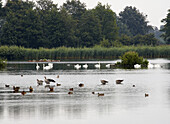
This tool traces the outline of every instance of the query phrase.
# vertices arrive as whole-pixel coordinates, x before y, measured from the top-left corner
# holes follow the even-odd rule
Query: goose
[[[54,91],[54,87],[49,87],[51,93],[52,92]]]
[[[104,93],[98,93],[98,96],[104,96]]]
[[[58,74],[56,78],[59,78],[59,76]]]
[[[45,66],[45,64],[43,64],[43,70],[48,70],[52,68],[49,66]]]
[[[85,64],[84,63],[83,68],[87,69],[89,67],[87,66],[89,65]]]
[[[101,67],[100,63],[99,61],[99,63],[95,65],[95,69],[96,68],[100,69],[100,65]]]
[[[55,80],[51,79],[47,79],[45,75],[44,77],[45,81],[46,84],[50,84],[50,82],[55,82]]]
[[[101,83],[104,85],[109,82],[106,80],[101,80]]]
[[[149,69],[151,69],[155,66],[153,64],[149,63],[148,66]]]
[[[141,68],[141,65],[140,64],[136,64],[135,63],[134,68],[137,69]]]
[[[36,66],[36,70],[39,70],[40,67],[37,62]]]
[[[95,94],[94,90],[92,93],[93,94]]]
[[[81,67],[81,65],[77,64],[73,66],[77,69],[80,69]]]
[[[48,65],[50,68],[51,70],[53,67],[53,63],[48,63]]]
[[[110,64],[108,64],[107,63],[106,68],[110,68]]]
[[[37,84],[39,85],[43,85],[43,80],[38,80],[37,78]]]
[[[121,83],[125,80],[116,80],[116,84],[123,84]]]

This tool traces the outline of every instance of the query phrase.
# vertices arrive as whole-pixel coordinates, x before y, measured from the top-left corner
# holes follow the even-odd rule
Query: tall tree
[[[119,13],[119,17],[120,21],[128,26],[128,28],[132,34],[134,36],[139,34],[143,35],[147,34],[150,28],[151,27],[147,25],[148,23],[148,21],[146,21],[147,15],[143,15],[145,14],[139,12],[136,7],[129,6],[128,8],[128,6],[124,9],[125,10]]]
[[[81,34],[80,32],[80,37],[81,39],[79,45],[80,46],[85,47],[83,46],[90,47],[91,47],[100,42],[101,38],[101,25],[99,20],[95,15],[93,11],[89,10],[85,12],[82,16],[80,20],[79,27]]]
[[[167,42],[167,44],[170,44],[170,8],[168,11],[167,17],[161,21],[165,23],[164,28],[161,30],[164,32],[166,32],[162,35]]]
[[[67,0],[66,3],[63,4],[63,8],[65,8],[70,15],[72,15],[73,18],[77,20],[79,20],[83,14],[84,14],[86,10],[86,6],[85,3],[81,3],[80,0]]]
[[[98,5],[93,10],[98,19],[100,20],[102,37],[109,40],[109,41],[113,41],[117,39],[118,37],[118,28],[116,22],[116,14],[111,10],[109,5],[103,5],[100,3],[98,3]]]

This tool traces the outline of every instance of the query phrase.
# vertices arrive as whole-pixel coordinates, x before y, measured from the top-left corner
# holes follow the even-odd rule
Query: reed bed
[[[42,59],[61,60],[108,60],[117,59],[125,53],[125,52],[130,51],[134,51],[138,53],[140,57],[141,56],[143,56],[145,58],[170,58],[170,45],[166,45],[164,46],[158,46],[154,47],[150,46],[131,46],[115,47],[107,48],[96,46],[98,47],[88,48],[70,48],[62,47],[49,49],[45,48],[34,49],[21,47],[15,46],[1,46],[0,49],[0,57],[4,59],[16,61],[20,61],[37,60]]]

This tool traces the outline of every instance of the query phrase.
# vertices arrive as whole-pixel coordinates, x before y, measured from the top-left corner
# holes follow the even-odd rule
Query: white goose
[[[48,70],[52,68],[49,66],[45,66],[45,64],[43,64],[43,70]]]
[[[81,67],[81,65],[77,64],[73,66],[77,69],[80,69]]]
[[[99,63],[95,65],[95,69],[96,68],[100,69],[100,65],[101,67],[100,63],[99,61]]]
[[[87,69],[89,67],[87,66],[89,65],[85,64],[84,63],[83,68]]]
[[[134,68],[137,69],[141,68],[141,65],[140,64],[136,64],[135,63]]]
[[[37,62],[36,66],[36,70],[39,70],[40,67]]]
[[[108,64],[107,63],[106,68],[110,68],[110,64]]]

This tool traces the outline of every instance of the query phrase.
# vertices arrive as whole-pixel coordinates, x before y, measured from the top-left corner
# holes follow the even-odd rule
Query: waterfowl
[[[43,70],[48,70],[52,68],[49,66],[45,66],[45,64],[43,64]]]
[[[79,87],[84,87],[84,85],[85,84],[81,83],[80,82]]]
[[[50,84],[50,82],[55,82],[55,80],[51,79],[47,79],[46,76],[44,76],[45,80],[46,85],[47,84]]]
[[[87,66],[89,65],[85,64],[84,63],[83,68],[87,69],[89,67]]]
[[[24,91],[22,91],[21,94],[24,95],[27,93]]]
[[[23,75],[20,76],[23,77]]]
[[[20,88],[21,87],[17,87],[13,86],[13,88],[14,92],[18,92]]]
[[[151,69],[155,66],[153,64],[149,63],[148,66],[149,69]]]
[[[59,78],[59,76],[58,74],[56,78]]]
[[[101,80],[102,85],[104,85],[109,82],[106,80]]]
[[[147,93],[145,93],[145,97],[148,97],[150,95]]]
[[[61,86],[61,84],[57,83],[56,86]]]
[[[33,92],[33,89],[30,85],[29,91],[32,92]]]
[[[5,87],[10,87],[10,85],[6,84],[5,83]]]
[[[95,92],[92,92],[92,94],[95,94]]]
[[[37,84],[39,85],[43,85],[43,80],[41,80],[37,79]]]
[[[51,93],[52,91],[53,93],[54,89],[53,87],[49,87]]]
[[[107,63],[106,68],[110,68],[110,66],[112,65],[108,64]]]
[[[48,65],[50,68],[51,70],[53,67],[53,63],[48,63]]]
[[[104,96],[104,93],[98,93],[98,96]]]
[[[68,94],[73,94],[73,92],[68,92]]]
[[[39,70],[40,67],[37,62],[36,66],[36,70]]]
[[[160,68],[162,67],[158,64],[156,64],[155,63],[154,68]]]
[[[68,89],[71,91],[73,91],[73,88]]]
[[[135,85],[132,85],[132,87],[135,87]]]
[[[123,80],[116,80],[116,84],[123,84],[121,82],[125,81]]]
[[[141,65],[140,64],[136,64],[135,63],[134,68],[137,69],[141,68]]]
[[[95,69],[96,68],[100,69],[100,65],[101,67],[100,63],[99,61],[99,63],[95,65]]]
[[[81,65],[77,64],[73,66],[77,69],[80,69],[81,67]]]

